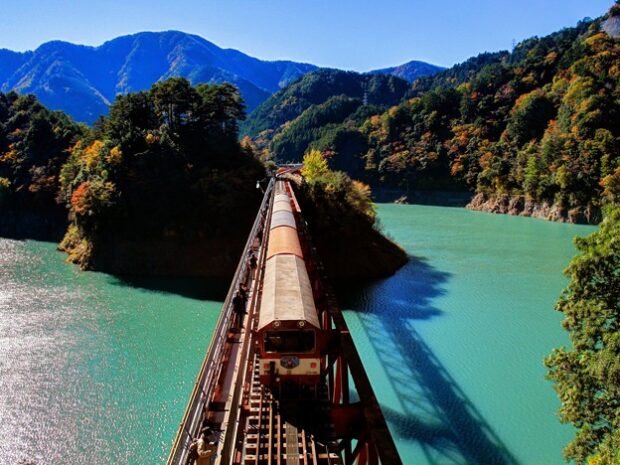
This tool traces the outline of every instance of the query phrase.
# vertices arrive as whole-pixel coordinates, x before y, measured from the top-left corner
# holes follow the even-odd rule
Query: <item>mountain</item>
[[[445,69],[446,68],[423,62],[414,60],[395,67],[374,70],[369,72],[369,74],[374,74],[393,75],[401,78],[407,81],[412,82],[419,78],[433,75]]]
[[[268,130],[278,131],[281,126],[296,119],[312,106],[326,103],[331,97],[342,96],[356,99],[361,106],[363,99],[368,104],[383,106],[389,106],[397,104],[410,87],[409,83],[402,79],[391,75],[374,75],[331,69],[320,69],[305,75],[270,97],[252,112],[241,126],[242,135],[256,136],[263,131]]]
[[[418,96],[432,89],[439,87],[455,87],[472,79],[486,66],[496,64],[500,64],[508,59],[510,54],[506,51],[500,51],[498,52],[485,52],[470,58],[463,62],[431,75],[423,76],[414,81],[412,86],[412,90],[409,97]]]
[[[321,150],[331,167],[373,185],[412,193],[421,190],[468,190],[476,194],[469,208],[573,222],[595,223],[600,220],[602,207],[611,199],[620,199],[620,88],[617,81],[620,64],[620,42],[616,37],[620,3],[605,17],[594,20],[588,19],[544,37],[534,37],[517,44],[511,52],[483,53],[451,68],[416,80],[411,85],[391,75],[392,82],[376,82],[381,89],[393,88],[394,92],[371,93],[372,86],[359,75],[320,70],[307,74],[272,96],[257,108],[242,127],[259,149],[265,149],[278,160],[297,160],[310,148]],[[389,76],[366,74],[366,79]]]
[[[20,93],[34,93],[48,108],[64,110],[80,122],[93,123],[99,115],[107,114],[108,108],[116,95],[148,89],[156,81],[174,76],[187,77],[193,84],[205,82],[210,83],[230,82],[239,88],[249,111],[282,87],[304,74],[317,69],[315,65],[285,61],[263,61],[244,54],[234,49],[223,49],[198,36],[176,31],[144,32],[133,35],[119,37],[96,47],[84,46],[58,41],[47,42],[35,50],[21,53],[0,49],[0,91],[15,90]]]

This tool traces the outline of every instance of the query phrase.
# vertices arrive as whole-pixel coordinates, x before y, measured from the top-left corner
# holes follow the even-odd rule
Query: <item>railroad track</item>
[[[259,342],[260,306],[266,267],[274,195],[275,179],[270,180],[235,274],[214,334],[206,354],[172,447],[167,465],[191,465],[199,463],[217,465],[402,465],[377,401],[342,315],[329,289],[322,280],[324,276],[318,255],[309,242],[309,236],[292,189],[287,188],[298,216],[296,222],[307,262],[311,263],[314,275],[310,291],[323,305],[323,328],[331,328],[330,351],[320,355],[322,370],[311,383],[298,383],[293,379],[277,383],[273,390],[260,382]],[[249,284],[249,297],[242,329],[233,324],[233,297],[243,282]],[[349,381],[351,377],[359,401],[352,404],[349,398]],[[256,267],[248,260],[251,255],[257,255]]]
[[[329,416],[330,407],[325,384],[320,385],[315,399],[310,401],[306,398],[295,397],[296,392],[289,392],[275,396],[270,389],[260,383],[258,360],[255,356],[252,380],[248,395],[248,405],[249,409],[244,436],[243,465],[342,465],[342,461],[337,451],[337,444],[332,432]]]

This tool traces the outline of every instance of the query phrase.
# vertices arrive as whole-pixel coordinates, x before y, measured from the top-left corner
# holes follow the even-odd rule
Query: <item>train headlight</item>
[[[280,327],[281,324],[280,321],[274,321],[273,326],[273,327],[277,328]]]
[[[305,326],[306,322],[302,320],[303,321],[298,321],[298,326],[301,328]]]

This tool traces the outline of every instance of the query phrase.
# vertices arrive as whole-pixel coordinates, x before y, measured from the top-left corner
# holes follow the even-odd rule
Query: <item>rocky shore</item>
[[[478,192],[466,206],[470,210],[530,217],[539,218],[552,221],[581,224],[596,224],[600,222],[603,217],[599,208],[591,205],[570,209],[561,206],[556,204],[550,204],[546,202],[540,203],[536,203],[526,199],[525,196],[518,196],[504,195],[490,196]]]

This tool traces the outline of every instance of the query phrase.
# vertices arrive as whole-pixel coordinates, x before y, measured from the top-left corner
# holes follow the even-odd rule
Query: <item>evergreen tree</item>
[[[545,360],[549,371],[548,378],[555,382],[555,388],[561,401],[560,418],[564,422],[573,424],[578,430],[575,439],[565,448],[565,458],[574,460],[578,464],[617,465],[620,461],[620,371],[620,208],[616,206],[610,209],[599,230],[586,238],[579,238],[575,241],[580,253],[573,259],[565,272],[571,281],[557,304],[557,309],[564,314],[563,326],[570,334],[572,349],[558,348]]]

